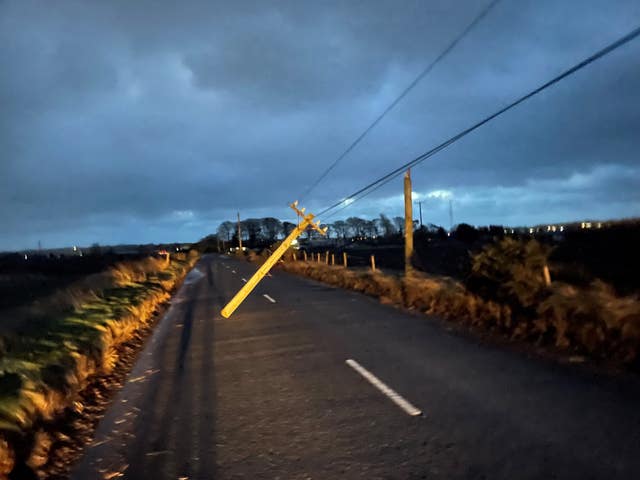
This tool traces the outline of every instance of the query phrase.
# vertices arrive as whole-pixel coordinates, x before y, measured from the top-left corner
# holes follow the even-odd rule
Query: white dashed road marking
[[[418,416],[422,414],[422,412],[406,400],[399,394],[385,384],[374,375],[354,360],[348,359],[346,363],[386,396],[391,400],[406,413],[411,416]]]
[[[271,297],[267,294],[264,294],[263,297],[264,297],[272,303],[276,303],[276,300]]]
[[[233,271],[231,272],[235,274],[237,272],[235,270],[231,270]]]
[[[241,280],[245,283],[248,281],[243,277]]]

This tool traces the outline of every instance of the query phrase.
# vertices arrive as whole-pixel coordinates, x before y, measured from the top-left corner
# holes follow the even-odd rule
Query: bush
[[[507,237],[495,243],[484,247],[482,251],[472,257],[472,271],[466,282],[468,288],[486,298],[506,303],[520,313],[533,314],[537,305],[549,295],[544,278],[543,270],[547,262],[551,249],[534,240],[523,242]]]

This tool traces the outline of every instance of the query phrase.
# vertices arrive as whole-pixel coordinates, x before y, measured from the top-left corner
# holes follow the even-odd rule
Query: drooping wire
[[[492,0],[454,40],[424,69],[419,74],[365,129],[329,166],[311,185],[302,195],[298,197],[302,200],[313,191],[342,160],[373,130],[392,109],[396,107],[417,84],[432,71],[434,67],[448,55],[457,45],[493,8],[500,0]]]
[[[408,162],[400,166],[383,176],[372,182],[320,212],[317,216],[322,216],[340,206],[346,208],[399,175],[409,168],[417,165],[451,145],[482,126],[534,96],[622,46],[640,36],[640,26],[560,74],[490,115],[477,122],[439,145]]]

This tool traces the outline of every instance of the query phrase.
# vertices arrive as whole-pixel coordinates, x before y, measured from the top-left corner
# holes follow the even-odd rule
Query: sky
[[[229,1],[60,1],[0,0],[0,250],[98,244],[190,242],[214,232],[221,220],[270,216],[292,221],[295,217],[286,204],[297,199],[369,124],[487,5],[487,0]],[[640,43],[637,39],[452,145],[412,171],[414,200],[422,200],[424,221],[449,227],[449,202],[453,205],[454,223],[521,225],[639,216],[640,205]],[[309,212],[320,211],[382,175],[435,146],[640,25],[640,1],[631,0],[502,0],[460,44],[302,201]],[[354,216],[403,215],[401,177],[324,222]]]

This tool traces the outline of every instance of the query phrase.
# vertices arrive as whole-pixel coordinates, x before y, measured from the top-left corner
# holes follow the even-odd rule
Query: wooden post
[[[343,252],[343,264],[344,268],[346,268],[348,267],[347,260],[347,253],[345,252]]]
[[[405,214],[405,275],[409,275],[413,272],[411,261],[413,253],[413,229],[412,206],[412,186],[411,182],[410,169],[408,169],[404,177],[404,192]]]
[[[371,264],[371,268],[374,273],[376,271],[375,256],[373,254],[370,257]]]
[[[326,251],[325,256],[325,264],[329,265],[329,253],[330,252]]]
[[[303,250],[303,258],[306,263],[308,259],[306,250]]]
[[[317,256],[317,263],[320,263],[321,261],[321,255],[318,251]]]
[[[242,250],[243,245],[242,243],[241,228],[240,215],[238,211],[237,216],[237,223],[238,237],[238,241],[240,250]]]
[[[335,254],[333,253],[331,253],[331,265],[334,266],[335,266]]]
[[[293,261],[296,262],[297,260],[297,256],[295,252],[293,252],[292,255]]]
[[[549,270],[548,265],[545,264],[543,268],[543,273],[546,286],[550,286],[551,284],[551,279]]]

